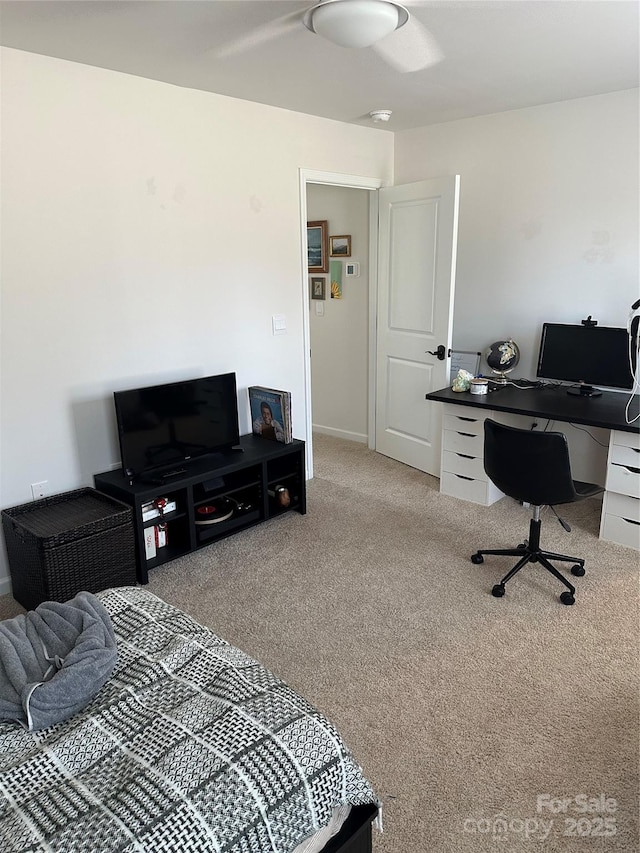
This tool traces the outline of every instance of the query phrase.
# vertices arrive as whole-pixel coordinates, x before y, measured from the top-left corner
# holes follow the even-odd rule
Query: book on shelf
[[[144,533],[145,556],[147,560],[155,558],[156,554],[156,547],[155,528],[152,526],[145,528]]]
[[[293,439],[291,421],[291,396],[290,392],[258,386],[250,386],[248,390],[253,433],[266,439],[287,443],[291,443]]]
[[[151,560],[157,556],[157,551],[168,544],[168,531],[166,523],[159,523],[159,524],[147,527],[144,531],[145,556],[147,560]]]

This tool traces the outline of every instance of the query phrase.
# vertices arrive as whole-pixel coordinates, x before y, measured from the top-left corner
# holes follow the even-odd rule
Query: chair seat
[[[579,498],[587,498],[602,493],[604,489],[600,486],[592,483],[578,481],[574,480],[573,482],[576,493]]]

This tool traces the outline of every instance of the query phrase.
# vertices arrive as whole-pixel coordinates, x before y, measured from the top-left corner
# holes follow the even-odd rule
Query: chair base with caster
[[[560,595],[561,602],[565,605],[574,605],[576,588],[552,565],[551,560],[575,563],[570,570],[574,576],[580,577],[585,575],[584,559],[543,550],[539,545],[541,527],[540,512],[541,507],[536,506],[530,522],[529,540],[516,548],[508,549],[487,549],[479,550],[470,557],[473,564],[483,564],[485,555],[520,557],[516,564],[492,589],[492,595],[497,598],[505,596],[505,584],[528,563],[539,563],[566,586],[567,590]]]

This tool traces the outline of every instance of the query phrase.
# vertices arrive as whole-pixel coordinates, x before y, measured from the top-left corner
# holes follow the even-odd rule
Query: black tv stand
[[[572,386],[567,389],[566,393],[571,396],[592,397],[590,398],[602,396],[602,392],[590,385],[581,385],[577,386]]]
[[[239,448],[243,453],[235,452],[236,448],[190,460],[183,470],[174,469],[153,480],[130,480],[121,469],[94,475],[95,489],[133,507],[137,574],[138,582],[147,584],[149,570],[233,534],[292,510],[306,514],[305,444],[299,440],[284,444],[249,434],[241,437]],[[163,498],[176,507],[171,511],[143,521],[142,506]],[[202,523],[203,507],[216,506],[234,505],[233,513],[213,523]],[[162,539],[155,537],[156,543],[163,540],[166,531],[166,544],[156,548],[156,554],[148,558],[145,543],[155,531],[149,530],[160,524],[165,528]],[[278,485],[287,488],[291,502],[286,507],[277,501],[276,492]]]

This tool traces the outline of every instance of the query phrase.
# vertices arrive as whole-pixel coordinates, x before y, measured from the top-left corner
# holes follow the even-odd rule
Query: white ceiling
[[[313,4],[304,0],[0,0],[0,44],[15,48],[352,123],[370,125],[369,111],[388,108],[394,112],[385,129],[395,131],[458,119],[637,87],[639,83],[639,3],[635,0],[420,0],[406,3],[412,15],[430,31],[444,55],[443,61],[421,71],[401,74],[372,49],[348,49],[337,46],[306,30],[298,13]],[[403,33],[401,29],[384,40],[390,44]]]

